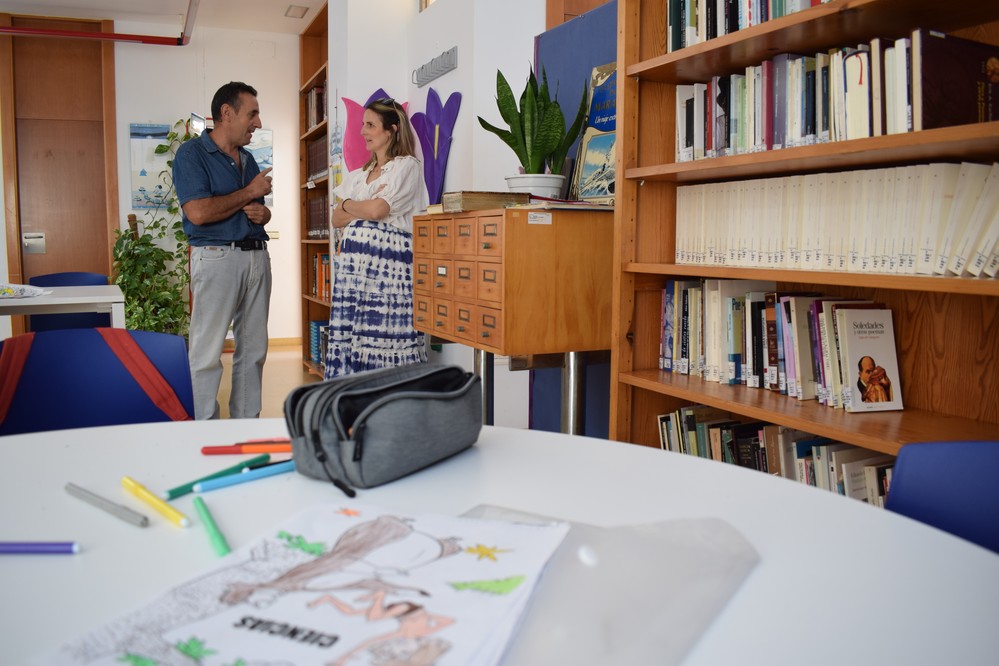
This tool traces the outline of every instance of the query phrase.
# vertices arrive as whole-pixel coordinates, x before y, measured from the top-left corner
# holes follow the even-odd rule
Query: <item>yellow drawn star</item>
[[[475,555],[478,555],[478,560],[482,560],[483,558],[487,558],[493,561],[497,561],[496,554],[503,552],[511,552],[508,550],[502,550],[496,547],[490,547],[482,544],[478,544],[475,546],[466,548],[464,552]]]
[[[354,509],[347,508],[343,508],[339,510],[338,509],[337,513],[348,517],[356,517],[360,515],[360,512]]]

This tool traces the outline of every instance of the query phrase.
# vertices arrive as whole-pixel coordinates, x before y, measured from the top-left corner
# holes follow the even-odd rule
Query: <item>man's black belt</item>
[[[255,239],[243,239],[245,240],[233,241],[229,244],[231,248],[235,249],[237,248],[245,251],[266,249],[266,241]]]

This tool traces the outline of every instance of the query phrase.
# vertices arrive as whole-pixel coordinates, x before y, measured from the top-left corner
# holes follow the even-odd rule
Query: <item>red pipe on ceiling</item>
[[[189,0],[184,26],[180,37],[176,38],[158,36],[121,33],[91,32],[79,31],[46,29],[12,26],[0,26],[0,34],[10,34],[24,36],[58,37],[133,42],[147,44],[171,46],[183,46],[189,43],[193,29],[197,11],[201,0]]]

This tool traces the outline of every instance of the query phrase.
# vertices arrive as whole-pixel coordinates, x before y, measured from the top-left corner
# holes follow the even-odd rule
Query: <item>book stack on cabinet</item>
[[[329,247],[329,212],[330,192],[328,134],[328,98],[326,94],[328,71],[328,10],[324,3],[304,32],[300,34],[299,153],[301,274],[299,282],[299,297],[301,301],[301,338],[303,342],[303,363],[312,373],[322,376],[322,358],[319,352],[317,321],[328,322],[330,305],[328,283]]]
[[[695,403],[720,409],[740,419],[755,419],[892,456],[907,442],[995,438],[999,416],[999,282],[970,276],[966,270],[927,274],[899,272],[899,263],[878,264],[884,273],[824,265],[826,253],[776,263],[782,248],[749,244],[740,262],[708,263],[678,261],[688,222],[711,230],[726,229],[722,238],[766,238],[766,214],[767,188],[745,199],[735,198],[721,211],[685,210],[679,187],[748,187],[753,180],[805,178],[811,174],[856,172],[945,163],[991,165],[999,160],[999,122],[992,121],[718,156],[684,162],[677,160],[678,87],[742,73],[780,53],[819,53],[880,38],[896,40],[922,28],[991,44],[999,44],[999,5],[965,0],[944,4],[922,0],[866,0],[820,4],[672,51],[667,48],[665,26],[674,3],[657,0],[619,0],[618,158],[615,220],[617,241],[611,373],[611,438],[652,446],[659,445],[658,416]],[[811,401],[790,400],[777,392],[718,382],[660,369],[662,291],[668,282],[726,279],[774,281],[776,292],[797,292],[878,302],[893,315],[903,410],[856,414]],[[830,192],[809,201],[804,217],[822,219],[838,201]],[[897,204],[865,197],[882,208],[881,217],[900,223]],[[934,229],[946,223],[938,212]]]

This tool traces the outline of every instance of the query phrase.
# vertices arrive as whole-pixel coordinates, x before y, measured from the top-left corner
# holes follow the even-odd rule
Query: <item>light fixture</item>
[[[285,17],[293,18],[298,19],[304,18],[304,17],[310,8],[296,5],[289,5],[284,14]]]

